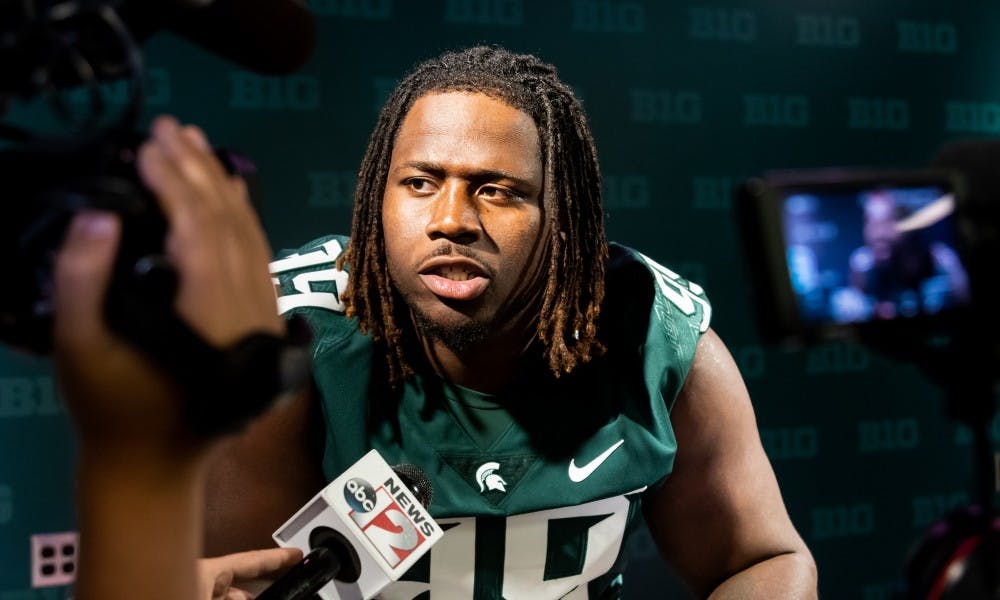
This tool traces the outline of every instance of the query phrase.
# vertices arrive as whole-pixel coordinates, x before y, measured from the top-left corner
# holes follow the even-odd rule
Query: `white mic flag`
[[[296,547],[308,554],[320,538],[338,538],[357,559],[345,570],[347,576],[335,578],[318,591],[318,596],[323,600],[370,599],[402,575],[443,536],[442,530],[399,477],[376,451],[372,450],[322,490],[272,535],[281,547]]]

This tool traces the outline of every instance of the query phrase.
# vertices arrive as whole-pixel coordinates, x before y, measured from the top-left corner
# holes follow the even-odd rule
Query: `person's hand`
[[[283,333],[285,326],[277,311],[275,296],[268,265],[272,255],[256,214],[248,200],[245,183],[241,178],[228,175],[217,159],[201,130],[193,126],[181,127],[172,117],[160,117],[152,123],[150,140],[140,148],[138,161],[141,178],[157,197],[170,225],[166,241],[166,254],[180,273],[180,286],[176,304],[178,314],[211,344],[224,348],[252,332]]]
[[[222,348],[253,332],[283,333],[285,324],[278,314],[268,266],[271,253],[241,179],[227,174],[198,128],[180,127],[174,119],[162,116],[153,123],[150,139],[139,150],[138,165],[140,176],[159,201],[169,223],[164,252],[179,274],[176,313],[208,342]],[[112,214],[86,210],[75,217],[56,261],[54,342],[56,363],[61,386],[85,447],[91,445],[119,450],[152,449],[165,459],[180,458],[190,451],[200,454],[205,442],[191,439],[182,420],[183,393],[171,376],[107,329],[103,316],[104,300],[120,235],[121,222]]]
[[[84,450],[93,445],[124,450],[126,454],[144,446],[155,447],[159,454],[172,452],[173,447],[156,447],[165,441],[169,446],[180,426],[179,391],[171,378],[106,327],[103,315],[104,298],[111,277],[114,258],[120,236],[121,223],[115,214],[86,211],[77,215],[71,224],[56,262],[54,282],[55,288],[54,352],[59,383],[78,429]]]
[[[294,548],[273,548],[232,554],[213,558],[201,559],[198,566],[201,595],[198,600],[251,600],[254,596],[247,587],[255,582],[275,579],[286,570],[302,559],[301,551]]]

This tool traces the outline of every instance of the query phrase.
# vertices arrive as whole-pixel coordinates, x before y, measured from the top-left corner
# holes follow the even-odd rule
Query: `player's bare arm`
[[[700,597],[753,599],[814,598],[818,595],[816,565],[788,516],[774,474],[762,446],[748,392],[729,351],[711,329],[700,339],[691,371],[670,415],[679,446],[673,473],[644,510],[652,534],[663,555]]]

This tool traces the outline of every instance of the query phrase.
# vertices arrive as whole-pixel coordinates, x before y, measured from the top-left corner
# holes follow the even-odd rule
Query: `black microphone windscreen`
[[[425,472],[415,465],[406,463],[393,466],[393,470],[396,474],[424,507],[429,507],[433,499],[433,490],[429,479]]]

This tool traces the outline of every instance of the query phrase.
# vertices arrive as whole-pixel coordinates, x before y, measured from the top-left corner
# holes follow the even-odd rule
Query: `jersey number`
[[[340,298],[349,278],[347,272],[335,268],[333,263],[342,252],[342,248],[338,240],[330,240],[315,251],[304,254],[294,254],[271,263],[270,268],[271,274],[275,276],[289,271],[329,264],[327,269],[307,271],[294,276],[290,280],[292,288],[298,293],[279,296],[277,300],[280,315],[294,308],[307,307],[323,308],[342,313],[346,310]],[[326,283],[328,288],[332,287],[332,291],[314,291],[314,283]],[[279,280],[274,278],[275,285],[279,285]]]
[[[383,591],[380,597],[390,600],[412,600],[430,591],[430,600],[516,598],[520,599],[547,598],[583,599],[588,597],[587,583],[609,571],[620,553],[631,503],[624,495],[579,505],[507,517],[445,518],[437,520],[446,534],[430,551],[429,569],[420,569],[420,563],[405,575],[403,579]]]
[[[691,282],[684,282],[678,274],[654,261],[648,257],[640,253],[641,258],[653,272],[661,292],[666,298],[686,315],[695,315],[697,305],[702,308],[702,319],[699,325],[700,332],[704,333],[708,329],[711,317],[711,305],[699,295],[704,291],[698,284]]]

